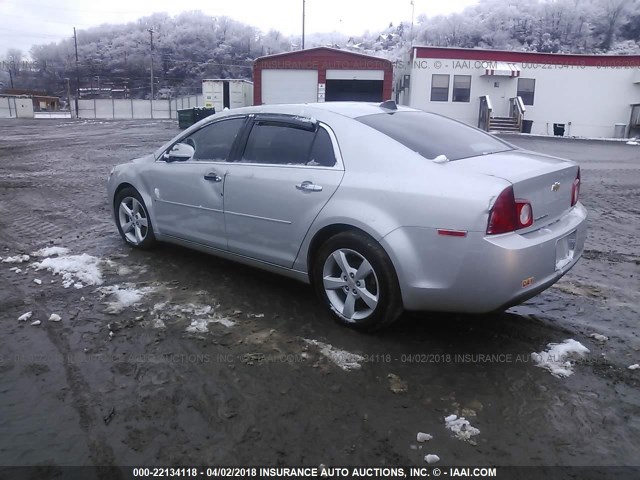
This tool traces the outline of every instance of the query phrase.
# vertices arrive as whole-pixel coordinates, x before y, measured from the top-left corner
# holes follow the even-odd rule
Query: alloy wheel
[[[375,310],[379,301],[379,285],[377,276],[370,262],[361,254],[351,249],[343,248],[336,250],[327,257],[324,263],[322,279],[325,292],[333,308],[349,322],[356,322],[368,318]]]
[[[148,232],[148,220],[147,213],[144,207],[136,198],[128,196],[122,199],[119,206],[118,213],[120,226],[127,241],[134,245],[139,245],[146,239]]]

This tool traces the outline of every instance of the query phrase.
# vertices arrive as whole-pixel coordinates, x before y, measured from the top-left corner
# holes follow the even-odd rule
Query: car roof
[[[313,117],[316,112],[328,112],[345,116],[351,118],[356,118],[362,116],[383,113],[387,113],[394,111],[387,108],[383,108],[380,103],[358,102],[324,102],[322,103],[279,104],[263,105],[250,107],[246,107],[230,110],[225,112],[229,114],[260,113],[273,113],[290,114]],[[412,108],[401,106],[397,106],[397,111],[421,111]]]
[[[168,142],[163,145],[154,152],[154,157],[158,158],[179,137],[187,135],[207,124],[226,117],[254,114],[275,114],[292,115],[330,122],[332,115],[340,115],[352,119],[363,116],[378,114],[400,112],[421,112],[423,111],[398,105],[396,110],[381,107],[382,103],[354,102],[325,102],[322,103],[278,104],[244,107],[224,110],[199,121]]]

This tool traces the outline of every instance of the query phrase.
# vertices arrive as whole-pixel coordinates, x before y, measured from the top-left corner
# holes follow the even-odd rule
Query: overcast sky
[[[8,48],[15,47],[27,52],[33,44],[50,43],[72,35],[74,25],[80,30],[105,23],[125,23],[156,12],[165,12],[174,15],[183,11],[200,10],[207,15],[216,16],[224,15],[257,27],[265,31],[273,28],[287,34],[301,34],[302,0],[107,0],[97,3],[79,0],[0,0],[0,58],[4,57]],[[307,21],[306,28],[308,33],[337,31],[357,35],[368,29],[374,31],[385,28],[389,22],[411,21],[412,8],[410,0],[306,0]],[[416,18],[423,13],[429,16],[461,11],[467,6],[475,4],[479,0],[414,0]]]

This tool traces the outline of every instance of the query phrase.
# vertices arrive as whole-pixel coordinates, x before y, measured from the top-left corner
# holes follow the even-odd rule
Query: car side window
[[[306,165],[313,166],[320,166],[331,167],[337,164],[332,141],[326,129],[320,127],[318,130],[312,146],[309,160]]]
[[[248,139],[245,150],[240,161],[245,162],[268,164],[293,165],[305,165],[309,162],[312,145],[316,134],[312,131],[294,126],[281,123],[259,121],[254,124]]]
[[[191,160],[210,161],[226,161],[230,155],[233,144],[242,127],[245,122],[245,118],[232,118],[234,119],[222,120],[206,126],[195,132],[180,142],[191,146],[195,151]]]

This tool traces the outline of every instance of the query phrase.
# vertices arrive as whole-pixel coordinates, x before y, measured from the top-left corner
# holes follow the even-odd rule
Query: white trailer
[[[214,108],[218,112],[226,108],[230,109],[253,105],[253,82],[247,80],[233,79],[204,79],[202,82],[202,90],[204,98],[205,108]]]

